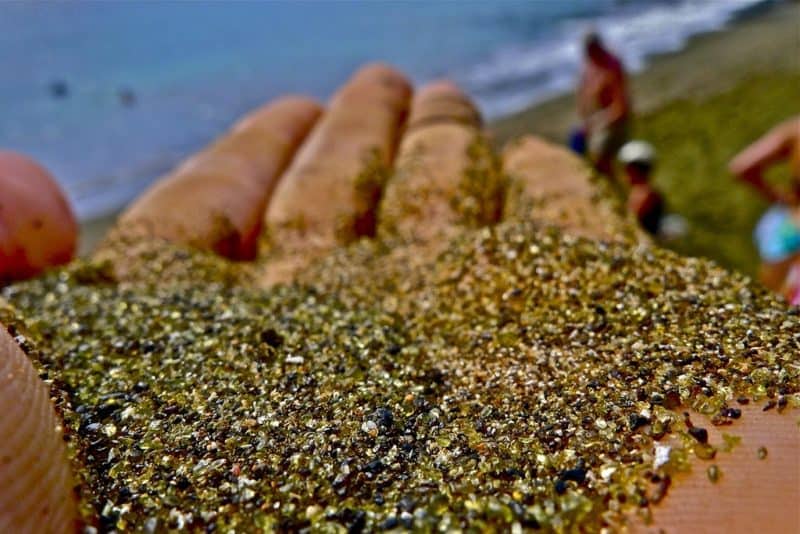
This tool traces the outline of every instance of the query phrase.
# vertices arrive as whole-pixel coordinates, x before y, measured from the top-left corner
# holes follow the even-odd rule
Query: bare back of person
[[[628,95],[626,78],[622,62],[604,47],[598,36],[591,34],[586,38],[585,49],[586,59],[578,91],[578,112],[583,123],[583,128],[588,139],[589,155],[597,170],[606,174],[611,174],[613,160],[618,150],[628,139],[628,121],[630,114],[630,100]]]
[[[615,99],[625,85],[625,75],[619,60],[611,54],[607,63],[601,64],[593,62],[587,62],[584,73],[582,85],[586,108],[589,112],[582,118],[587,119],[597,112],[611,108],[615,103]],[[624,111],[615,121],[623,120],[628,117],[628,110],[626,105]]]

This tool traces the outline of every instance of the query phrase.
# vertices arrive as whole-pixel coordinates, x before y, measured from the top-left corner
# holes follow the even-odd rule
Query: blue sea
[[[568,89],[574,83],[580,63],[579,38],[590,26],[596,28],[632,71],[644,68],[650,55],[681,49],[691,35],[721,29],[740,13],[761,5],[764,0],[490,0],[467,2],[356,1],[234,2],[0,2],[0,147],[23,151],[45,164],[63,185],[82,220],[118,209],[181,159],[206,144],[244,112],[282,93],[295,92],[326,98],[364,61],[384,60],[407,72],[417,84],[443,76],[457,80],[477,101],[489,119],[512,112]]]

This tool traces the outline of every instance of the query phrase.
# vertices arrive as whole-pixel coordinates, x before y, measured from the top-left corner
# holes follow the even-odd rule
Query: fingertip
[[[418,93],[420,98],[435,97],[445,96],[446,97],[467,98],[465,92],[454,82],[448,79],[440,79],[431,82],[422,87]]]
[[[407,86],[410,90],[411,85],[406,76],[401,71],[386,63],[380,62],[373,62],[365,65],[358,69],[355,74],[351,77],[349,83],[377,82],[388,83],[394,83]]]
[[[480,146],[487,146],[480,129],[480,116],[476,106],[458,86],[449,80],[439,80],[426,85],[413,96],[409,120],[400,144],[395,173],[389,181],[381,203],[379,216],[380,232],[385,236],[400,235],[404,240],[433,243],[459,225],[488,224],[497,220],[501,203],[502,178],[495,172],[499,167],[492,164],[493,150],[475,150]],[[481,177],[467,186],[464,178],[470,168],[482,169],[474,175]]]
[[[313,109],[318,111],[322,109],[322,104],[316,99],[310,96],[295,94],[289,94],[276,98],[271,105],[278,107],[284,106],[299,107],[304,107],[309,109]]]
[[[377,98],[384,100],[391,105],[398,101],[409,101],[413,90],[411,82],[402,72],[386,64],[380,63],[373,63],[362,67],[352,75],[350,79],[339,89],[333,98],[331,105],[346,102],[346,105],[356,105],[359,101],[366,102]]]
[[[409,129],[433,122],[442,121],[457,122],[469,125],[478,126],[482,125],[482,118],[479,110],[472,100],[460,87],[450,80],[443,79],[432,82],[422,87],[414,96],[408,124]]]
[[[231,132],[236,133],[253,128],[257,128],[265,122],[267,127],[274,117],[285,118],[302,123],[315,120],[324,111],[321,103],[315,99],[300,95],[287,95],[273,100],[246,114],[236,122]]]
[[[0,151],[0,279],[19,279],[35,276],[47,268],[68,262],[73,258],[77,246],[78,228],[75,216],[63,191],[48,170],[28,156],[10,151]]]

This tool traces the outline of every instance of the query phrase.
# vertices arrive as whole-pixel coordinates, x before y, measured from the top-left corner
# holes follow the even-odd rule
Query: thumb
[[[30,533],[37,532],[58,533],[76,531],[76,508],[70,472],[58,419],[49,399],[48,388],[39,378],[33,366],[3,325],[0,323],[0,532]]]

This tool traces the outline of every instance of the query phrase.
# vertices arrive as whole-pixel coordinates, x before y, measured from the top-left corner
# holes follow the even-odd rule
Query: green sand
[[[792,360],[800,349],[800,316],[747,279],[703,260],[623,243],[602,244],[567,237],[522,221],[465,232],[438,257],[414,263],[414,252],[390,254],[380,245],[363,243],[332,255],[303,275],[304,285],[261,291],[229,287],[248,283],[248,277],[213,258],[167,247],[148,250],[141,258],[140,284],[115,286],[102,266],[80,265],[2,291],[17,312],[0,314],[4,323],[29,336],[22,344],[49,379],[64,421],[80,489],[83,517],[103,529],[158,531],[177,528],[250,531],[257,527],[348,532],[394,528],[487,530],[532,528],[560,532],[617,525],[624,513],[649,514],[649,505],[662,498],[670,476],[686,468],[689,457],[707,458],[717,452],[693,439],[675,406],[691,406],[726,424],[736,417],[731,401],[739,395],[772,399],[780,407],[800,405],[800,373]],[[676,102],[642,117],[641,132],[658,143],[663,162],[657,184],[685,190],[682,197],[666,194],[674,208],[694,220],[708,219],[728,231],[722,216],[703,210],[705,186],[691,196],[688,184],[729,183],[718,175],[729,155],[773,123],[784,99],[792,100],[791,79],[768,75],[725,94],[707,95],[705,103]],[[727,207],[752,202],[751,216],[736,222],[744,228],[761,209],[744,188],[719,186]],[[771,114],[734,117],[728,109],[756,110],[747,98],[763,96],[766,87],[777,87]],[[653,466],[653,446],[669,432],[681,438],[665,465]],[[700,131],[717,140],[730,129],[718,154],[695,148]],[[715,241],[694,231],[680,247],[711,247]],[[697,119],[697,138],[685,133]]]
[[[692,438],[677,406],[690,406],[725,425],[738,417],[732,398],[775,399],[780,408],[800,406],[800,371],[791,363],[800,348],[800,315],[740,275],[730,274],[710,262],[625,243],[602,243],[562,236],[556,231],[514,221],[463,233],[438,256],[415,262],[418,250],[364,242],[339,251],[301,275],[306,284],[263,291],[237,285],[222,260],[164,245],[160,258],[142,257],[150,283],[114,285],[104,267],[78,264],[44,278],[6,288],[1,295],[17,309],[0,315],[48,380],[63,418],[85,519],[106,531],[187,529],[249,532],[258,528],[334,532],[392,529],[436,530],[539,529],[546,532],[593,531],[620,524],[624,514],[650,515],[650,504],[663,498],[671,476],[689,468],[690,457],[711,458],[718,450]],[[664,465],[654,465],[654,446],[668,433],[680,439]]]

